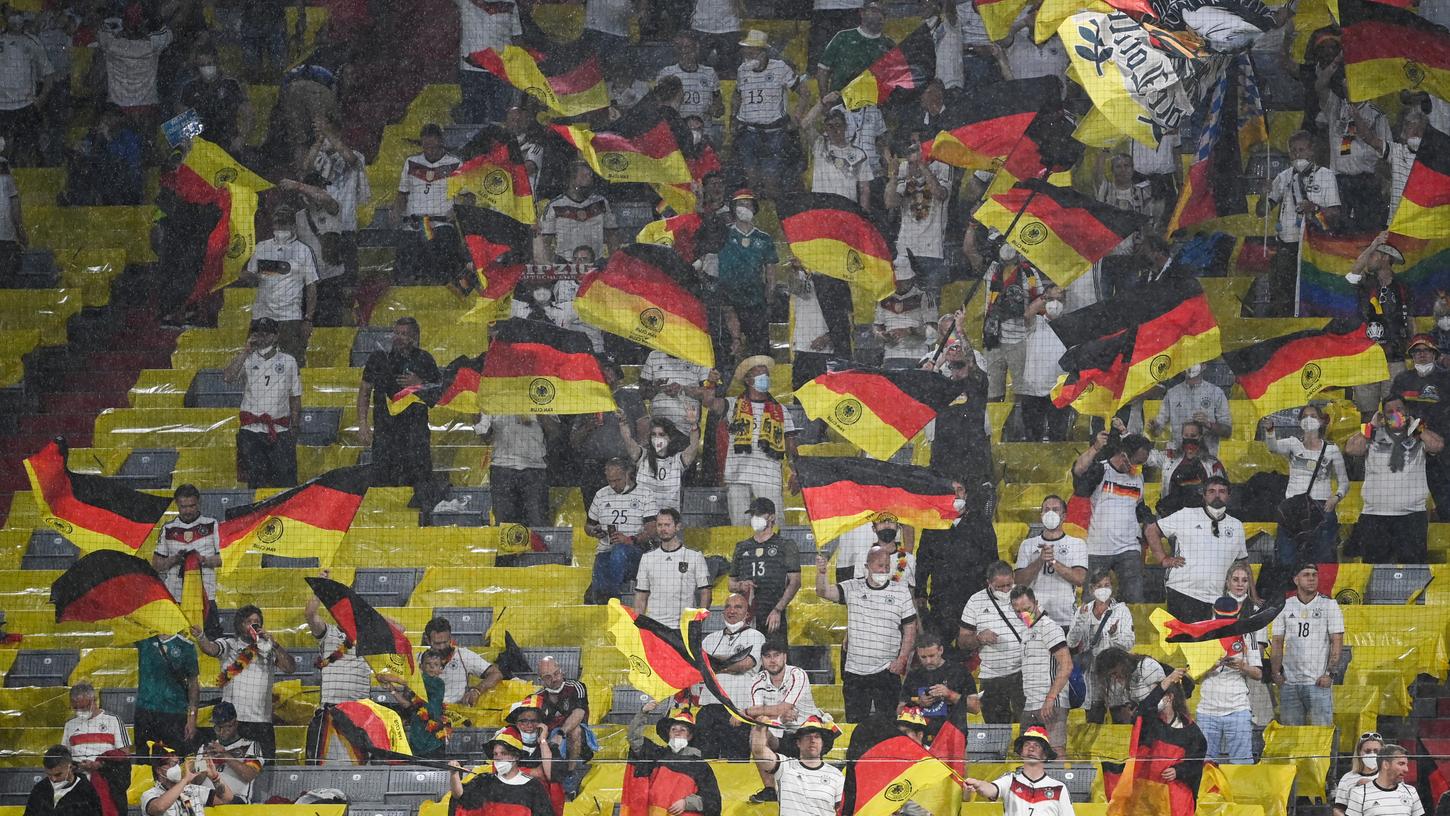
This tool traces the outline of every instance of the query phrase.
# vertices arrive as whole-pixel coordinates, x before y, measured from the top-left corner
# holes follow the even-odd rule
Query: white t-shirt
[[[607,528],[611,526],[627,536],[638,535],[646,520],[656,517],[659,509],[654,491],[635,485],[622,493],[607,485],[596,492],[589,507],[588,518],[598,524]],[[613,548],[606,533],[598,545],[597,552],[607,552]]]
[[[884,340],[884,356],[885,360],[900,359],[917,360],[927,352],[924,330],[930,324],[934,324],[938,316],[935,304],[925,291],[914,285],[905,294],[899,294],[894,291],[875,306],[874,323],[888,332],[899,329],[910,329],[916,332],[898,340],[889,337]]]
[[[635,590],[650,593],[645,614],[668,628],[679,630],[680,616],[686,608],[694,607],[698,590],[710,587],[709,569],[704,557],[700,552],[681,546],[672,552],[657,548],[643,555],[638,566]]]
[[[1044,703],[1056,674],[1056,653],[1058,649],[1067,649],[1064,629],[1050,617],[1041,616],[1024,633],[1022,665],[1022,678],[1024,693],[1024,709],[1030,711],[1039,710]],[[1066,701],[1067,688],[1060,690],[1057,703],[1061,704]]]
[[[525,416],[493,416],[484,414],[480,417],[474,428],[480,436],[492,431],[492,467],[520,470],[546,468],[547,449],[545,435],[539,419]]]
[[[640,371],[639,378],[642,382],[676,384],[688,387],[699,387],[709,375],[709,370],[701,365],[676,358],[661,351],[655,350],[650,352]],[[658,419],[668,419],[682,431],[688,432],[685,415],[687,407],[694,407],[699,417],[699,401],[684,394],[672,397],[660,390],[650,399],[650,415]]]
[[[973,628],[978,635],[990,630],[998,637],[995,643],[981,645],[978,653],[980,658],[979,679],[984,680],[1005,676],[1021,671],[1023,654],[1022,642],[1027,628],[1010,607],[1010,601],[1004,597],[992,598],[990,589],[984,588],[971,596],[965,605],[960,622],[963,626]]]
[[[1057,571],[1049,572],[1042,568],[1038,573],[1031,585],[1037,599],[1046,614],[1063,627],[1070,627],[1076,610],[1077,588]],[[1075,537],[1065,535],[1061,538],[1050,542],[1053,547],[1055,561],[1060,565],[1086,568],[1088,564],[1086,541]],[[1047,541],[1040,535],[1024,540],[1020,545],[1015,565],[1016,569],[1023,569],[1037,559]]]
[[[1369,784],[1376,778],[1378,774],[1361,774],[1351,769],[1340,777],[1336,785],[1333,797],[1333,804],[1343,807],[1347,807],[1349,796],[1360,786],[1361,780],[1365,784]]]
[[[447,191],[447,179],[457,171],[462,161],[454,155],[446,153],[435,162],[429,160],[420,153],[409,157],[404,163],[397,191],[407,195],[405,216],[446,216],[452,213],[453,203]]]
[[[516,4],[510,0],[455,0],[460,16],[460,43],[459,47],[460,69],[470,71],[483,71],[463,58],[475,52],[491,48],[500,52],[511,43],[512,38],[523,34]]]
[[[1282,171],[1272,182],[1269,197],[1270,203],[1279,204],[1278,236],[1281,242],[1298,243],[1301,239],[1304,217],[1297,212],[1297,205],[1307,199],[1323,208],[1336,207],[1341,203],[1334,173],[1328,168],[1316,167],[1306,174],[1299,174],[1290,166]],[[1301,192],[1300,178],[1303,183]]]
[[[1016,34],[1006,52],[1007,61],[1013,78],[1019,80],[1047,76],[1065,76],[1068,65],[1067,54],[1060,38],[1055,34],[1048,40],[1041,44],[1036,43],[1029,30],[1022,30]]]
[[[885,670],[898,656],[902,643],[902,626],[915,622],[916,612],[910,590],[902,582],[890,582],[879,588],[869,586],[864,578],[854,578],[837,585],[841,603],[847,607],[847,637],[851,646],[847,652],[843,670],[855,675],[869,675]]]
[[[1370,102],[1349,103],[1335,94],[1330,94],[1330,103],[1325,113],[1329,124],[1329,149],[1330,167],[1336,174],[1353,175],[1375,172],[1380,158],[1379,154],[1365,139],[1356,137],[1359,129],[1354,113],[1358,111],[1360,117],[1371,123],[1372,134],[1388,144],[1392,139],[1389,124],[1383,112]]]
[[[290,354],[275,350],[271,357],[264,357],[255,351],[244,360],[245,381],[240,411],[258,416],[269,416],[276,420],[290,417],[290,398],[302,396],[302,388],[296,361]],[[269,427],[264,421],[242,425],[243,430],[267,433]],[[276,429],[280,432],[294,429]]]
[[[595,193],[589,194],[583,201],[577,201],[566,193],[549,202],[540,220],[541,235],[554,237],[556,253],[572,258],[575,249],[581,246],[589,246],[597,257],[602,256],[606,247],[605,231],[617,229],[615,214],[604,196]]]
[[[251,314],[253,320],[266,317],[279,321],[303,320],[305,286],[318,283],[317,267],[310,248],[304,243],[295,239],[283,243],[272,237],[257,243],[252,256],[247,263],[246,272],[256,275],[258,281],[256,295]]]
[[[896,252],[903,256],[908,250],[915,256],[940,259],[944,257],[944,239],[946,227],[948,200],[937,200],[931,194],[929,188],[910,181],[909,165],[903,163],[898,166],[896,177],[897,193],[905,196],[900,205],[901,221],[897,236]],[[940,161],[931,161],[926,167],[940,185],[950,191],[952,183],[952,167]]]
[[[1212,423],[1232,426],[1232,416],[1228,399],[1224,389],[1206,380],[1194,384],[1184,380],[1166,391],[1155,419],[1161,426],[1166,426],[1172,434],[1173,446],[1177,448],[1181,440],[1182,426],[1200,412],[1208,416]],[[1210,454],[1218,456],[1219,437],[1205,428],[1203,432],[1204,445]]]
[[[792,292],[791,300],[793,315],[792,344],[796,353],[806,353],[829,354],[834,352],[834,347],[830,344],[829,330],[813,284],[807,292]],[[824,336],[826,346],[820,349],[812,348],[811,343]]]
[[[197,552],[203,559],[220,554],[216,519],[204,516],[199,516],[189,524],[176,519],[170,521],[161,528],[154,553],[163,556],[168,556],[188,550]],[[183,574],[185,566],[184,561],[161,574],[170,593],[180,603],[184,587]],[[215,601],[217,597],[216,568],[203,565],[201,571],[203,585],[208,597]]]
[[[752,425],[749,450],[745,453],[737,452],[732,443],[727,454],[724,474],[726,483],[743,482],[754,484],[780,483],[782,475],[782,460],[769,455],[759,449],[760,428],[766,409],[764,402],[752,402]],[[792,412],[783,410],[783,430],[786,435],[796,432]],[[729,397],[723,418],[728,423],[734,415],[738,397]]]
[[[818,136],[812,146],[812,177],[811,192],[816,193],[833,193],[859,203],[860,182],[870,182],[874,177],[865,152],[859,148],[848,143],[842,146],[833,145],[823,136]]]
[[[350,649],[339,658],[321,669],[321,702],[325,704],[347,702],[368,697],[373,672],[366,659],[355,654],[355,650]],[[337,625],[328,624],[323,635],[319,640],[319,659],[328,657],[344,644],[345,635]]]
[[[753,64],[742,64],[737,75],[736,91],[739,95],[739,104],[734,117],[741,123],[760,125],[772,124],[785,117],[788,92],[796,86],[798,78],[794,70],[782,60],[769,59],[764,70],[757,71]]]
[[[454,646],[452,655],[443,668],[441,676],[444,682],[444,703],[453,704],[460,702],[468,689],[468,677],[473,676],[482,677],[492,664],[472,650],[462,646]]]
[[[1104,464],[1101,483],[1091,496],[1093,508],[1087,539],[1089,555],[1110,556],[1140,549],[1139,538],[1140,528],[1137,517],[1137,506],[1142,501],[1143,481],[1141,470],[1124,474],[1117,471],[1110,465]]]
[[[1219,667],[1210,671],[1199,687],[1197,716],[1224,716],[1250,709],[1248,678],[1237,670],[1229,667]],[[1262,667],[1260,655],[1250,636],[1239,637],[1234,653],[1244,658],[1249,667]]]
[[[26,35],[9,32],[0,35],[0,110],[18,110],[36,103],[38,86],[44,78],[52,73],[53,69],[44,49],[38,41]]]
[[[842,771],[824,762],[817,768],[807,768],[799,759],[777,756],[779,763],[775,773],[776,784],[779,798],[779,816],[834,816],[843,795],[845,778]]]
[[[75,762],[84,762],[94,760],[107,751],[128,747],[130,743],[125,725],[114,715],[101,710],[95,716],[86,718],[76,716],[67,721],[64,727],[61,743],[69,749]]]
[[[864,564],[870,548],[878,542],[878,536],[869,522],[851,529],[841,534],[837,539],[837,556],[836,560],[838,565],[849,565],[855,570],[859,564]]]
[[[1424,816],[1425,811],[1419,794],[1414,787],[1402,782],[1389,791],[1381,787],[1376,780],[1350,791],[1346,804],[1346,816]]]
[[[761,666],[761,650],[765,644],[765,635],[747,624],[734,633],[721,629],[706,635],[702,643],[705,652],[718,659],[727,659],[749,653],[757,669]],[[748,706],[757,674],[752,669],[741,673],[718,672],[717,676],[721,689],[732,702],[739,706]],[[701,686],[700,697],[702,705],[720,702],[713,693]]]
[[[221,688],[221,699],[235,706],[239,721],[246,723],[270,723],[272,719],[273,700],[272,693],[277,651],[275,646],[265,653],[258,652],[253,660],[244,669]],[[236,637],[223,637],[214,642],[221,648],[221,654],[217,657],[220,670],[224,672],[250,644]]]
[[[691,20],[691,28],[698,32],[710,34],[739,33],[742,28],[738,0],[696,0]]]
[[[664,67],[656,77],[656,82],[668,76],[674,76],[680,80],[684,93],[678,112],[681,118],[694,115],[709,123],[713,118],[709,112],[714,99],[720,92],[720,82],[716,72],[711,66],[699,65],[695,71],[687,71],[677,64]]]
[[[204,816],[205,806],[211,796],[211,789],[198,784],[188,784],[177,799],[161,816]],[[147,813],[149,803],[165,795],[168,789],[162,787],[159,783],[141,793],[140,806],[142,813]]]
[[[1295,595],[1290,597],[1271,627],[1272,636],[1284,638],[1282,667],[1286,684],[1297,685],[1312,684],[1329,671],[1330,636],[1345,633],[1344,617],[1336,601],[1319,593],[1306,605]]]
[[[1365,478],[1362,486],[1363,514],[1379,516],[1396,516],[1425,511],[1427,506],[1428,490],[1426,478],[1426,456],[1423,444],[1415,438],[1411,447],[1404,452],[1404,464],[1399,472],[1390,471],[1390,462],[1394,444],[1384,429],[1379,429],[1369,444],[1365,460]]]
[[[1189,597],[1211,604],[1223,594],[1224,576],[1235,561],[1248,558],[1242,522],[1228,514],[1218,521],[1218,536],[1213,535],[1213,522],[1203,507],[1183,508],[1157,522],[1164,536],[1176,538],[1174,554],[1186,560],[1185,566],[1167,569],[1166,587]]]
[[[1131,139],[1129,151],[1132,158],[1135,171],[1148,175],[1156,175],[1173,174],[1177,168],[1177,150],[1182,140],[1176,131],[1164,135],[1156,147],[1152,147]]]
[[[252,804],[253,785],[258,780],[255,776],[252,781],[243,782],[229,765],[219,765],[219,775],[234,796],[234,804]],[[255,763],[260,767],[263,762],[260,748],[255,741],[238,736],[236,740],[223,746],[233,758]],[[215,785],[208,779],[204,779],[201,786],[215,790]],[[198,755],[198,760],[205,759],[203,755]]]
[[[954,26],[940,15],[928,19],[935,45],[936,75],[946,89],[961,89],[964,85],[963,41],[960,25]]]
[[[1021,769],[993,780],[993,784],[997,787],[999,800],[1003,806],[1004,816],[1073,816],[1074,812],[1070,800],[1069,792],[1061,782],[1047,775],[1036,781],[1029,780]]]
[[[173,34],[168,27],[138,39],[129,39],[103,29],[98,34],[98,46],[104,58],[108,89],[108,101],[121,107],[157,106],[160,102],[157,86],[157,71],[160,54],[173,42]]]
[[[656,458],[652,467],[646,451],[642,449],[637,460],[636,480],[638,484],[654,493],[658,508],[680,509],[683,473],[686,469],[682,453],[677,453],[661,458]]]
[[[629,37],[629,21],[634,11],[634,4],[629,0],[586,0],[584,28],[620,37]]]
[[[354,162],[349,165],[342,155],[329,147],[317,154],[313,167],[326,179],[326,191],[340,206],[337,214],[322,213],[313,215],[320,233],[341,233],[354,232],[358,230],[357,210],[358,206],[371,200],[372,194],[366,170],[366,163],[360,151],[352,151]]]

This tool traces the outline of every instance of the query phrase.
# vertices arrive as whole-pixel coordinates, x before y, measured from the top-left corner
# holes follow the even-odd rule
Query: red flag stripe
[[[1403,193],[1403,197],[1425,208],[1432,208],[1450,204],[1450,175],[1439,172],[1423,161],[1418,161],[1413,166]]]
[[[1378,20],[1352,20],[1346,26],[1344,39],[1345,61],[1348,65],[1382,59],[1413,59],[1427,69],[1450,70],[1450,39],[1442,32],[1409,27]]]
[[[496,343],[486,357],[483,378],[521,377],[546,375],[568,381],[580,381],[603,382],[597,360],[591,355],[583,353],[569,353],[546,345],[534,343]]]
[[[892,257],[889,247],[876,228],[868,222],[850,213],[839,211],[809,211],[782,219],[781,227],[790,243],[803,243],[815,240],[834,240],[846,244],[861,253],[889,261]]]
[[[83,621],[90,622],[107,620],[129,614],[153,602],[174,600],[163,584],[153,576],[138,572],[118,575],[105,580],[85,592],[59,612],[58,621]]]
[[[1238,381],[1250,399],[1256,399],[1263,395],[1269,387],[1284,377],[1298,372],[1308,363],[1321,359],[1357,355],[1375,344],[1362,332],[1340,335],[1324,335],[1296,340],[1278,349],[1265,367],[1257,371],[1238,376]]]
[[[1139,327],[1133,353],[1132,365],[1156,356],[1183,338],[1195,336],[1217,328],[1217,323],[1204,295],[1199,295],[1179,304],[1165,314],[1146,323]]]
[[[604,81],[598,60],[591,56],[576,66],[559,74],[547,76],[550,87],[558,95],[570,95],[587,92]]]
[[[858,399],[879,419],[901,432],[903,436],[910,436],[936,416],[936,412],[908,396],[886,378],[875,374],[847,370],[814,380],[817,384],[831,391]]]
[[[64,458],[58,446],[52,444],[28,460],[41,487],[42,497],[52,515],[78,527],[125,542],[137,542],[136,549],[156,524],[134,521],[104,508],[85,503],[74,496],[69,473],[66,471]]]
[[[579,298],[591,284],[603,285],[648,301],[668,312],[683,318],[704,330],[708,330],[705,309],[698,299],[692,296],[661,271],[629,255],[618,258],[612,258],[608,270],[595,272],[580,286]]]
[[[1123,238],[1084,211],[1077,208],[1065,208],[1050,197],[1040,194],[1033,196],[1031,202],[1026,202],[1030,191],[1019,188],[1014,188],[992,197],[1011,212],[1021,211],[1026,203],[1026,214],[1041,220],[1061,241],[1085,258],[1100,258],[1122,242]]]
[[[286,501],[222,522],[220,536],[223,546],[240,539],[269,517],[279,517],[293,520],[318,529],[346,532],[362,501],[363,496],[315,484],[303,489]]]
[[[890,508],[900,516],[905,508],[917,511],[924,516],[936,515],[943,519],[954,519],[958,515],[953,507],[955,494],[923,495],[895,487],[863,484],[855,482],[834,482],[816,487],[805,487],[802,494],[810,496],[809,508],[812,519],[827,519],[855,515],[865,508],[873,507]],[[910,523],[909,519],[903,518],[903,523]]]

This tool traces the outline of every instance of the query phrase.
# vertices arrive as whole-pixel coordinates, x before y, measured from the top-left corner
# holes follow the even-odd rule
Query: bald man
[[[597,746],[587,724],[589,708],[586,686],[580,681],[567,679],[557,660],[550,655],[540,659],[537,667],[539,687],[536,693],[544,697],[542,719],[548,730],[550,740],[568,761],[566,770],[560,777],[575,772],[580,763],[590,760]]]
[[[732,593],[727,597],[724,607],[724,628],[704,636],[703,647],[715,666],[721,689],[733,704],[743,709],[751,704],[751,690],[761,665],[765,635],[749,625],[749,604],[741,593]],[[702,690],[700,700],[702,707],[698,717],[697,744],[706,758],[744,759],[750,757],[749,728],[735,721],[715,695],[708,690]]]

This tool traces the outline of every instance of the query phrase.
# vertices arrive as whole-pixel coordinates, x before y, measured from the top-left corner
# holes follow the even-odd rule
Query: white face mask
[[[555,694],[561,693],[564,687],[562,681],[559,686],[555,687],[545,687],[545,689],[548,693]]]
[[[1310,161],[1308,159],[1301,158],[1297,159],[1294,159],[1292,163],[1293,169],[1297,172],[1302,173],[1308,169],[1310,165]]]
[[[1366,753],[1361,756],[1361,762],[1369,772],[1377,772],[1378,768],[1378,755],[1375,753]]]
[[[1437,327],[1442,330],[1450,331],[1450,315],[1448,315],[1437,318],[1436,323]]]
[[[1247,592],[1240,594],[1241,593],[1228,592],[1229,597],[1241,602],[1246,599],[1248,596]]]
[[[205,80],[209,81],[215,79],[218,74],[218,67],[214,65],[203,65],[198,68],[199,75]]]
[[[1409,137],[1406,141],[1407,147],[1412,151],[1417,151],[1421,145],[1422,137]]]
[[[689,742],[686,738],[680,737],[672,737],[669,741],[669,746],[671,750],[677,753],[688,747]]]
[[[1357,272],[1351,272],[1346,274],[1345,278],[1346,282],[1353,286],[1357,286],[1361,281],[1363,276]]]
[[[174,783],[176,782],[180,782],[182,778],[182,769],[180,763],[179,763],[166,769],[164,775],[167,780]]]
[[[1422,364],[1416,363],[1414,366],[1415,371],[1422,376],[1427,376],[1434,370],[1434,363],[1428,363]]]
[[[738,632],[744,628],[746,622],[744,620],[734,623],[725,623],[724,628],[726,631],[733,634]]]
[[[1201,364],[1195,364],[1188,367],[1186,372],[1189,379],[1196,378],[1202,375],[1203,367]]]
[[[889,573],[872,571],[867,573],[867,580],[870,585],[875,586],[884,586],[889,579]]]
[[[1000,591],[993,589],[989,587],[989,591],[1000,601],[1005,601],[1009,600],[1010,590]]]
[[[1315,432],[1319,430],[1321,426],[1320,420],[1316,417],[1311,416],[1307,416],[1299,419],[1299,427],[1305,432]]]
[[[274,230],[273,237],[278,243],[289,243],[295,238],[295,232],[288,230]]]
[[[493,764],[494,768],[495,774],[499,776],[503,776],[509,774],[512,770],[515,764],[510,760],[495,760]]]
[[[76,718],[87,721],[93,718],[95,715],[94,709],[88,709],[84,710],[77,710],[73,712]]]
[[[757,392],[768,392],[771,382],[770,374],[761,374],[754,377],[752,381],[752,385]]]
[[[749,524],[752,530],[757,533],[767,529],[768,525],[766,518],[761,516],[751,516]]]
[[[953,502],[953,508],[959,514],[965,511],[966,507],[966,500],[962,498],[956,498]]]
[[[750,206],[742,205],[738,205],[734,207],[734,213],[738,221],[748,223],[752,223],[755,216],[754,210]]]
[[[538,739],[538,732],[521,732],[521,739],[524,744],[529,745],[533,745],[537,743]]]
[[[668,447],[669,441],[667,437],[651,437],[651,443],[653,448],[657,454],[663,454]]]
[[[543,304],[549,303],[552,297],[552,292],[550,289],[541,287],[533,290],[533,298],[536,303]]]
[[[1044,308],[1046,317],[1050,320],[1055,319],[1063,314],[1066,305],[1061,301],[1055,300],[1050,300],[1045,303]]]
[[[1111,599],[1112,593],[1111,587],[1098,587],[1093,590],[1093,596],[1095,600],[1102,603],[1106,603]]]
[[[1227,507],[1214,507],[1206,505],[1204,506],[1205,512],[1212,518],[1216,520],[1222,519],[1226,515]]]
[[[1016,260],[1018,256],[1017,250],[1009,244],[1003,244],[998,250],[999,259],[1005,262],[1011,262]]]
[[[1041,513],[1041,521],[1045,529],[1050,530],[1055,530],[1060,526],[1062,519],[1060,513],[1054,510],[1048,510]]]

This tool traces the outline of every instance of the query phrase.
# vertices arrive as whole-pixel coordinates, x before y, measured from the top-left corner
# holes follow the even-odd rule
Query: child
[[[451,731],[451,726],[445,713],[443,672],[444,662],[439,654],[430,650],[424,653],[419,660],[427,700],[421,699],[403,680],[392,678],[388,684],[392,695],[404,708],[409,743],[415,756],[425,758],[441,756],[446,746],[446,740]]]

